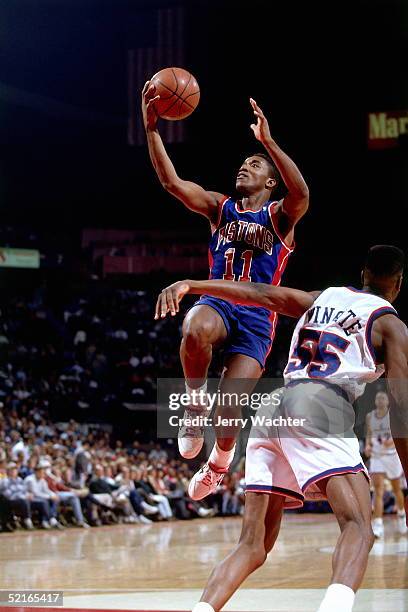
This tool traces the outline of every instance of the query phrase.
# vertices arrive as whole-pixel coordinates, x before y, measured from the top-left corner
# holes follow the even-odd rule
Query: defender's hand
[[[154,319],[164,318],[169,311],[173,317],[179,311],[179,304],[181,300],[190,288],[188,281],[179,281],[162,290],[157,300]]]
[[[158,116],[154,105],[155,101],[160,99],[160,95],[155,95],[156,87],[149,81],[147,81],[143,89],[142,94],[142,110],[143,120],[144,126],[146,130],[155,130],[157,126]]]
[[[254,114],[257,119],[257,123],[250,126],[253,131],[256,138],[259,142],[264,142],[272,138],[271,136],[268,122],[262,111],[255,101],[254,99],[250,98],[250,102],[254,112]]]

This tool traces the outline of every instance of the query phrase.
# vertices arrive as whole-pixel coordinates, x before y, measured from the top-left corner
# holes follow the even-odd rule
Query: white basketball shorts
[[[372,456],[370,460],[369,471],[370,474],[382,473],[386,475],[387,478],[391,480],[398,479],[403,475],[403,469],[397,452],[390,454],[386,454],[378,456]]]
[[[325,496],[316,485],[319,481],[335,475],[363,472],[368,477],[367,471],[360,454],[358,439],[348,431],[346,436],[339,433],[334,437],[324,437],[324,431],[317,437],[307,437],[300,430],[260,425],[254,425],[251,430],[247,446],[245,479],[247,492],[260,492],[280,495],[285,497],[285,508],[301,507],[305,500],[324,500]],[[321,402],[330,413],[330,408],[339,409],[339,398],[335,390],[318,382],[305,381],[304,385],[298,385],[294,388],[285,388],[281,405],[286,408],[278,412],[288,414],[293,406],[297,407],[301,403],[302,407],[307,407],[306,395],[310,389],[314,404],[313,414],[317,415],[316,406]],[[267,417],[276,416],[275,408],[266,407],[257,411],[258,415]],[[294,413],[299,417],[299,410],[295,409]],[[317,385],[322,389],[320,395]],[[316,392],[320,402],[316,401]]]

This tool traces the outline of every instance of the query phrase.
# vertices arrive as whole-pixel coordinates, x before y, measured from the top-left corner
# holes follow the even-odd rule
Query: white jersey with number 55
[[[321,293],[312,306],[299,320],[292,337],[288,363],[284,372],[285,383],[300,379],[323,381],[338,385],[345,390],[352,402],[364,392],[365,384],[378,378],[385,369],[377,363],[371,340],[372,325],[377,318],[386,314],[393,314],[398,316],[396,311],[388,301],[373,294],[360,291],[351,287],[330,287]]]

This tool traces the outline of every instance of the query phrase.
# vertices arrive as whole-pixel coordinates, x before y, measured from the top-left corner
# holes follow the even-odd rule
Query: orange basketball
[[[183,68],[172,67],[161,70],[152,77],[151,82],[155,85],[156,89],[155,95],[160,95],[160,99],[155,102],[155,107],[158,114],[161,118],[169,120],[178,120],[186,118],[194,111],[198,104],[200,97],[200,92],[198,84],[193,75]]]

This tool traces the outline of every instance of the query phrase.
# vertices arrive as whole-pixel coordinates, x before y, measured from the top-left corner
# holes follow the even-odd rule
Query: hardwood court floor
[[[212,519],[142,525],[128,525],[98,528],[89,530],[71,529],[49,532],[39,531],[0,535],[0,589],[56,589],[65,591],[66,605],[77,607],[128,608],[121,594],[150,593],[151,609],[183,609],[183,596],[173,603],[168,593],[192,593],[196,600],[213,566],[229,552],[239,538],[241,519],[216,518]],[[338,535],[338,528],[332,515],[306,515],[286,514],[278,541],[264,566],[247,580],[244,586],[246,594],[264,590],[264,594],[289,593],[294,589],[324,589],[329,582],[331,570],[331,554]],[[362,589],[384,589],[384,594],[395,593],[406,603],[385,609],[408,610],[407,591],[399,591],[408,588],[408,537],[394,535],[395,519],[391,517],[386,520],[386,535],[384,541],[375,543]],[[164,596],[166,606],[154,607],[153,591]],[[274,608],[272,603],[269,607],[251,609],[302,610],[307,608]],[[91,592],[95,605],[88,605]],[[133,609],[142,607],[133,599]],[[378,609],[372,606],[366,610]]]

